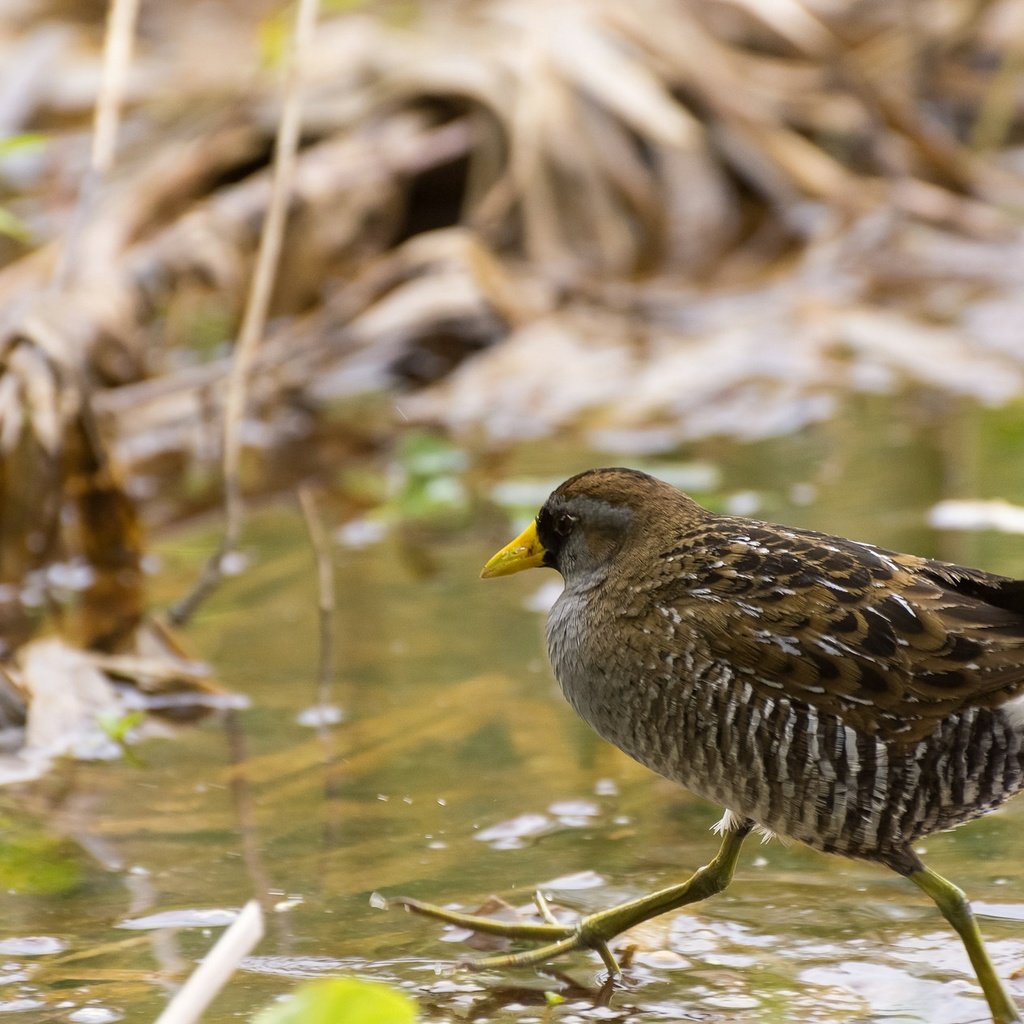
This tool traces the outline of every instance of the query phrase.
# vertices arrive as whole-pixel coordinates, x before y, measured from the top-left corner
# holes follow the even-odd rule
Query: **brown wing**
[[[713,528],[683,534],[674,549],[663,553],[675,569],[651,587],[657,604],[686,618],[712,658],[728,663],[762,695],[778,698],[782,692],[880,738],[913,742],[928,734],[944,716],[973,705],[997,706],[1024,689],[1024,582],[896,553],[834,537],[742,520],[716,519]]]

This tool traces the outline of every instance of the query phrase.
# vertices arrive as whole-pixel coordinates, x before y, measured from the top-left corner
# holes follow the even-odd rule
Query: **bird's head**
[[[619,467],[588,470],[565,481],[548,498],[528,528],[486,563],[481,575],[486,578],[511,574],[531,567],[554,567],[569,583],[602,578],[615,563],[640,555],[646,543],[654,543],[665,534],[658,525],[695,523],[708,514],[701,507],[671,485],[639,471]]]

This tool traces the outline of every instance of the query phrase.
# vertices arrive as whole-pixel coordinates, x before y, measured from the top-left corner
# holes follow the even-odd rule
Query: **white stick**
[[[90,163],[93,170],[104,177],[113,165],[116,142],[128,71],[130,66],[139,4],[139,0],[113,0],[109,12],[105,43],[102,80],[96,106]]]
[[[264,935],[264,923],[261,909],[258,901],[250,900],[243,908],[238,917],[219,939],[158,1018],[155,1024],[194,1024],[212,1000],[226,983],[241,961]]]
[[[131,60],[140,0],[111,0],[106,27],[101,81],[95,107],[89,168],[81,183],[50,283],[50,291],[57,293],[65,289],[72,281],[81,239],[92,217],[101,187],[113,166],[124,95]]]

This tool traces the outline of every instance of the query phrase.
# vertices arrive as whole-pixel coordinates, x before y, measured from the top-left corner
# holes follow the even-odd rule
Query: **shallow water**
[[[492,507],[403,528],[348,527],[342,535],[363,545],[336,543],[338,666],[331,695],[343,718],[323,735],[301,722],[315,700],[318,651],[315,572],[300,516],[290,500],[253,512],[244,547],[251,563],[206,604],[185,637],[226,685],[249,697],[247,709],[134,744],[132,759],[102,764],[64,764],[41,782],[0,792],[0,871],[6,895],[0,933],[0,1015],[20,1021],[150,1021],[179,980],[255,890],[273,893],[267,936],[204,1018],[212,1023],[246,1018],[305,977],[347,973],[392,982],[414,992],[425,1021],[871,1021],[964,1024],[987,1017],[958,940],[920,893],[890,872],[778,843],[748,843],[731,890],[713,900],[643,926],[629,937],[637,949],[624,986],[600,1006],[601,964],[589,954],[573,955],[550,970],[479,974],[446,971],[444,963],[473,951],[428,921],[370,907],[370,893],[403,894],[475,908],[493,893],[521,904],[540,886],[565,906],[586,911],[672,883],[709,859],[718,844],[708,830],[720,811],[636,766],[577,721],[556,690],[543,655],[540,607],[551,597],[549,573],[481,583],[478,567],[518,526]],[[690,483],[706,503],[1024,576],[1024,538],[1008,534],[938,532],[926,527],[927,510],[944,497],[1024,499],[1024,421],[1020,410],[980,411],[921,399],[861,399],[839,419],[791,437],[749,446],[714,440],[644,465]],[[986,915],[981,924],[1002,977],[1024,966],[1024,799],[981,821],[926,841],[927,863],[964,886]],[[628,458],[546,445],[521,451],[504,466],[500,494],[530,504],[545,485],[587,465]],[[218,537],[211,525],[165,538],[153,594],[164,603],[179,594]],[[436,487],[442,494],[465,481],[457,472]],[[545,991],[558,992],[566,1002],[546,1007]],[[1010,986],[1024,1000],[1024,980]]]

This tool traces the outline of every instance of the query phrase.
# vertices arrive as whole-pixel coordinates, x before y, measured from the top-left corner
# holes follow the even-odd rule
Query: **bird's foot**
[[[509,954],[500,954],[464,961],[465,966],[481,969],[537,966],[575,950],[594,949],[600,956],[611,975],[620,973],[619,965],[606,942],[618,932],[605,935],[589,925],[594,920],[603,914],[588,915],[572,925],[557,921],[542,893],[536,892],[534,901],[543,922],[509,921],[476,914],[466,914],[407,897],[394,897],[386,905],[401,907],[418,914],[478,933],[496,936],[512,940],[541,941],[541,945],[533,949]]]
[[[723,890],[731,879],[741,844],[752,826],[745,822],[726,834],[716,857],[707,865],[698,869],[687,881],[655,893],[584,916],[573,925],[558,921],[539,892],[534,899],[543,923],[500,920],[482,915],[465,914],[407,897],[395,897],[387,901],[387,906],[399,906],[416,913],[479,933],[499,936],[507,939],[540,942],[540,946],[531,950],[491,956],[471,961],[468,965],[478,968],[501,968],[536,966],[573,951],[587,949],[597,951],[611,975],[620,974],[619,966],[608,945],[610,940],[636,925],[682,906],[702,900]]]

